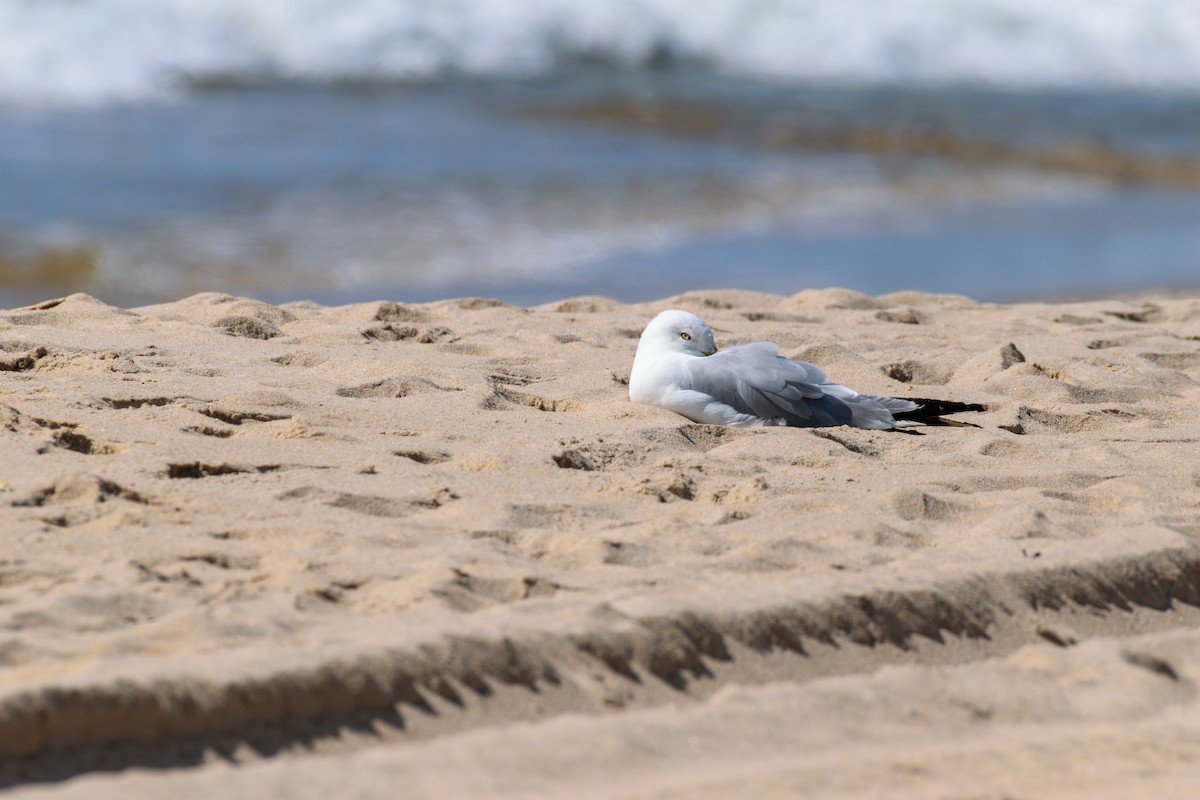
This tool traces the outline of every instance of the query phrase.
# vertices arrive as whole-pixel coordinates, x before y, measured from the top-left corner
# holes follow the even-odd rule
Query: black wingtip
[[[964,423],[938,419],[945,415],[969,412],[983,412],[987,410],[986,406],[980,404],[922,398],[903,398],[919,404],[917,409],[910,411],[894,413],[895,419],[921,422],[927,425],[960,425]]]

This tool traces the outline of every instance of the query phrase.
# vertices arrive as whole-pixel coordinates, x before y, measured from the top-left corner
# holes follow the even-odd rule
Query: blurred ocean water
[[[585,292],[639,301],[694,288],[731,286],[783,292],[837,284],[874,293],[910,288],[1002,300],[1200,286],[1200,6],[1190,1],[866,0],[606,0],[446,0],[436,3],[366,0],[0,0],[0,307],[80,289],[125,305],[213,289],[279,301],[310,298],[325,302],[486,294],[528,304]]]

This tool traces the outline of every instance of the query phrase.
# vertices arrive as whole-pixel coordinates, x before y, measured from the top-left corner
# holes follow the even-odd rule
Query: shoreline
[[[526,309],[476,297],[412,305],[385,301],[330,307],[303,302],[279,306],[212,293],[126,310],[81,294],[0,313],[1,408],[10,468],[0,481],[0,512],[12,549],[0,581],[6,679],[0,698],[0,779],[29,797],[291,792],[314,797],[334,786],[384,798],[402,774],[416,796],[585,793],[602,774],[613,796],[677,797],[706,791],[784,797],[803,784],[816,796],[952,793],[965,787],[971,764],[1012,793],[1124,796],[1162,788],[1129,757],[1097,766],[1088,749],[1141,754],[1195,779],[1194,681],[1200,680],[1200,474],[1189,454],[1200,437],[1200,295],[983,305],[961,296],[901,292],[879,297],[831,288],[785,296],[707,289],[640,305],[580,296]],[[640,326],[666,306],[702,315],[722,343],[765,338],[859,391],[985,403],[974,427],[929,428],[917,436],[851,429],[727,429],[629,403],[624,390]],[[1007,775],[984,762],[1012,765],[1062,732],[1055,754]]]

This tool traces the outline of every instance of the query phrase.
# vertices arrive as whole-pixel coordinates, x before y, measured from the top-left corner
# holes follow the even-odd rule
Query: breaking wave
[[[1067,88],[1200,92],[1200,4],[1188,0],[862,0],[354,0],[8,0],[0,5],[0,102],[45,105],[138,102],[171,96],[200,81],[252,82],[425,81],[457,77],[536,76],[582,61],[635,69],[684,64],[731,75],[770,80],[844,84],[979,84],[1020,89]]]

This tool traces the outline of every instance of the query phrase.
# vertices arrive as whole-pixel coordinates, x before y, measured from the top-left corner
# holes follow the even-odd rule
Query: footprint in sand
[[[66,429],[56,432],[52,437],[50,446],[86,455],[112,455],[123,449],[120,445],[98,443],[90,437],[75,430]],[[48,448],[40,448],[37,453],[42,454],[49,452]]]
[[[332,491],[311,486],[307,486],[285,492],[277,496],[277,499],[286,501],[305,500],[315,500],[329,507],[344,509],[368,516],[386,518],[398,518],[407,516],[417,509],[436,509],[459,499],[459,495],[449,488],[440,488],[414,499],[400,499],[353,493]]]
[[[336,394],[341,397],[354,398],[399,398],[436,391],[460,391],[455,388],[441,386],[423,378],[411,376],[381,379],[350,387],[344,387],[337,390]]]

